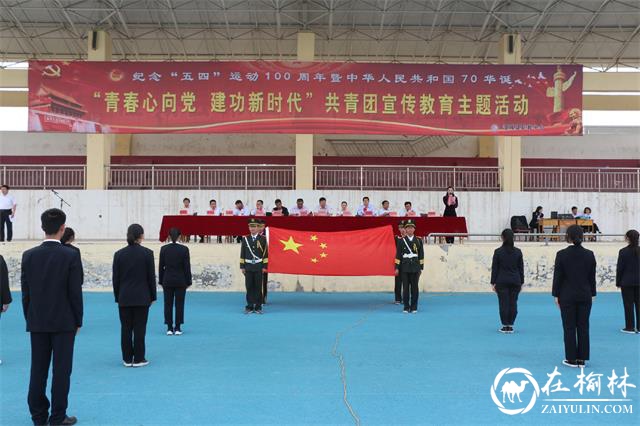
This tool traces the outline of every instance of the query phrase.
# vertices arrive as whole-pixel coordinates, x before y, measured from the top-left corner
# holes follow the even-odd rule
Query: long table
[[[265,220],[267,226],[272,226],[287,229],[307,231],[329,232],[336,231],[358,230],[388,225],[396,227],[400,221],[407,218],[397,217],[346,217],[338,216],[334,217],[312,216],[299,217],[287,216],[266,216],[260,218]],[[166,241],[171,228],[178,228],[183,235],[230,236],[245,235],[248,231],[247,224],[249,217],[245,216],[202,216],[168,215],[163,217],[159,237],[160,241]],[[425,236],[431,233],[468,233],[465,217],[414,217],[410,218],[416,223],[416,235]]]

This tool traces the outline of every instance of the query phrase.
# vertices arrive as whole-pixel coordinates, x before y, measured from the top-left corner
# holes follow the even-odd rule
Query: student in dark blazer
[[[560,308],[564,332],[565,359],[562,364],[572,367],[583,367],[590,358],[589,329],[589,320],[592,303],[596,296],[596,261],[593,252],[584,248],[582,244],[584,236],[582,228],[577,225],[572,225],[567,230],[567,242],[571,245],[557,253],[555,261],[552,292],[556,303]]]
[[[458,208],[458,197],[454,193],[453,187],[449,186],[447,189],[447,193],[443,196],[443,202],[445,206],[445,209],[443,213],[444,217],[457,217],[456,209]],[[446,237],[446,242],[450,244],[454,243],[455,237]]]
[[[616,286],[620,288],[622,296],[625,316],[625,326],[621,331],[625,333],[640,333],[640,259],[639,232],[636,230],[628,230],[624,238],[628,243],[627,247],[620,250],[618,255],[616,275]]]
[[[501,236],[503,242],[502,246],[494,251],[491,273],[491,284],[499,299],[499,308],[502,327],[498,330],[502,333],[513,333],[513,327],[517,314],[517,301],[524,279],[524,265],[522,252],[518,248],[514,247],[514,232],[510,229],[504,229]]]
[[[60,241],[64,246],[69,248],[77,252],[81,259],[81,253],[79,248],[71,244],[75,241],[75,232],[72,228],[68,227],[66,227],[63,235]],[[82,281],[84,281],[84,272],[82,276]],[[81,262],[81,267],[82,265],[82,260]]]
[[[0,318],[2,313],[5,313],[9,308],[9,306],[12,301],[12,297],[10,291],[8,272],[8,268],[4,259],[0,254]],[[0,359],[0,365],[2,362]]]
[[[177,243],[181,233],[179,229],[172,227],[169,231],[171,242],[161,248],[159,260],[159,284],[163,287],[164,301],[164,316],[167,327],[167,335],[182,335],[181,325],[184,323],[184,309],[186,290],[192,283],[192,278],[190,260],[190,253],[188,247]],[[174,302],[175,304],[175,323],[173,320],[173,316]]]
[[[121,325],[121,346],[123,363],[125,367],[142,367],[149,364],[145,357],[145,339],[149,308],[156,299],[156,288],[154,258],[153,252],[149,249],[141,246],[144,236],[144,230],[140,224],[131,224],[127,231],[127,240],[128,246],[117,251],[114,256],[113,267],[113,288],[116,302],[119,307],[119,314]]]
[[[65,229],[66,215],[61,209],[48,209],[41,216],[42,228],[45,234],[45,239],[42,244],[23,253],[21,268],[21,286],[23,310],[31,342],[31,366],[28,403],[34,425],[72,425],[77,422],[77,418],[67,416],[68,396],[70,385],[75,337],[82,325],[83,318],[82,275],[82,267],[78,253],[62,245],[60,241]],[[47,379],[51,361],[53,361],[52,375],[51,406],[46,394]],[[49,417],[49,406],[52,410]]]

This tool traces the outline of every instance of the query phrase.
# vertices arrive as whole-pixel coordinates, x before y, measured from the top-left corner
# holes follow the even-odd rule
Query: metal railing
[[[450,185],[454,186],[457,190],[480,191],[498,191],[500,187],[500,169],[496,167],[449,167],[427,166],[337,166],[319,165],[314,167],[316,189],[401,190],[415,191],[420,190],[441,190]]]
[[[84,189],[86,186],[86,166],[82,165],[6,165],[0,166],[0,173],[1,181],[13,188],[22,189]]]
[[[113,165],[107,167],[106,171],[110,189],[172,189],[176,188],[209,189],[293,189],[295,180],[295,166],[265,165],[246,166],[236,165]]]
[[[589,168],[567,167],[522,167],[522,183],[523,191],[563,191],[574,192],[578,191],[615,192],[640,192],[640,168]]]

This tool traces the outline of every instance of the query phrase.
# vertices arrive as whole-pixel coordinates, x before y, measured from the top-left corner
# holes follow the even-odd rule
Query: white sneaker
[[[175,330],[174,333],[177,336],[181,335],[184,333],[180,330]]]
[[[403,310],[404,315],[405,314],[408,314],[409,312],[409,310],[405,310],[407,309]]]
[[[143,360],[143,361],[135,363],[135,362],[131,365],[134,367],[143,367],[149,364],[149,361],[147,360]]]
[[[171,336],[174,335],[174,331],[170,330],[167,330],[166,334],[167,336]]]
[[[418,312],[417,308],[416,310],[412,310],[411,313],[413,314],[417,314]]]
[[[132,363],[128,363],[124,361],[123,362],[123,366],[126,367],[132,367],[133,365]]]

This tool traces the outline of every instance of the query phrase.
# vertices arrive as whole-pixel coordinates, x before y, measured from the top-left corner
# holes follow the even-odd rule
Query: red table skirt
[[[337,216],[333,217],[311,216],[300,217],[284,216],[267,216],[260,218],[265,220],[267,226],[272,226],[280,228],[305,231],[329,232],[355,230],[371,228],[387,225],[391,225],[397,228],[398,223],[405,218],[397,217],[347,217]],[[248,233],[248,216],[197,216],[172,215],[163,217],[160,232],[160,241],[167,241],[169,230],[174,227],[178,228],[183,235],[198,235],[233,236],[244,235]],[[416,223],[416,235],[425,236],[431,233],[468,233],[465,217],[415,217],[411,219]]]

